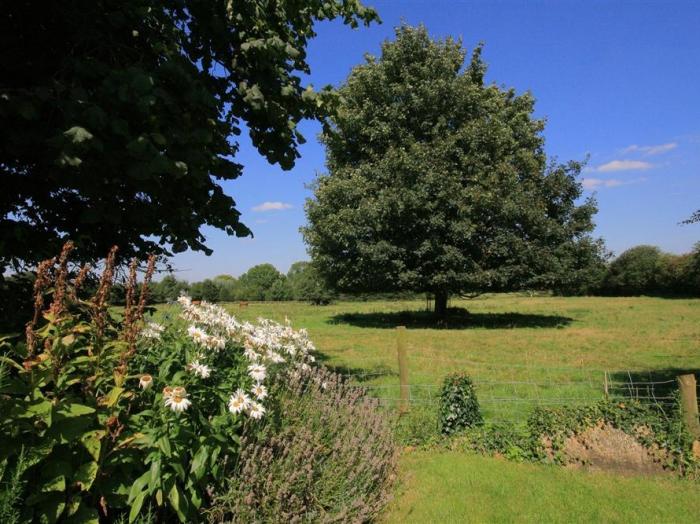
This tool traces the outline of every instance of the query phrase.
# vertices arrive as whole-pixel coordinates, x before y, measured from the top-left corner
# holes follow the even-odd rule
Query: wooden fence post
[[[400,413],[406,413],[409,408],[409,393],[408,370],[405,343],[405,334],[406,330],[405,326],[397,326],[397,352],[399,369],[400,389]]]
[[[698,408],[696,379],[694,374],[685,374],[678,376],[678,380],[681,397],[681,403],[685,424],[692,435],[696,438],[700,438],[700,422],[698,418]]]
[[[608,377],[608,373],[606,370],[604,373],[604,391],[605,399],[608,400],[609,398],[609,388]]]

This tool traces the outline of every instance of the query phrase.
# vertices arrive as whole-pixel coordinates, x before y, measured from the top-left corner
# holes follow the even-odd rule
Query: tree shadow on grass
[[[319,352],[316,357],[319,362],[323,363],[326,368],[331,371],[341,375],[347,379],[359,382],[371,381],[383,377],[393,376],[397,377],[398,373],[385,364],[374,364],[363,367],[342,365],[335,365],[328,362],[331,357],[323,353]]]
[[[378,312],[362,313],[346,313],[333,316],[327,322],[331,324],[347,324],[359,327],[370,328],[394,328],[398,326],[405,326],[410,329],[471,329],[475,328],[496,329],[531,328],[562,328],[573,322],[573,318],[556,315],[529,314],[515,313],[471,313],[463,308],[449,308],[445,320],[438,320],[431,311]]]

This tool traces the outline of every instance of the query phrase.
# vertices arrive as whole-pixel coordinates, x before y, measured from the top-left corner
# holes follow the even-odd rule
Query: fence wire
[[[513,422],[525,420],[535,407],[582,406],[606,399],[616,401],[635,400],[667,408],[676,401],[677,384],[675,378],[656,379],[652,372],[613,371],[587,366],[583,360],[578,366],[553,365],[549,366],[535,365],[526,354],[524,364],[511,364],[472,359],[447,358],[441,356],[423,355],[412,349],[407,355],[409,383],[405,386],[408,392],[407,404],[420,408],[437,407],[444,376],[453,371],[465,371],[473,381],[478,399],[487,420],[493,422]],[[398,407],[402,401],[397,360],[391,354],[367,356],[361,360],[362,367],[335,366],[336,370],[354,386],[365,390],[381,404],[390,408]],[[357,366],[357,360],[353,359],[353,366]]]

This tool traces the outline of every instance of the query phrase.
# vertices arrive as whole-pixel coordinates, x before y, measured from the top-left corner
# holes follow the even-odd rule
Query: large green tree
[[[277,295],[282,285],[280,282],[285,280],[285,276],[276,269],[272,264],[265,263],[251,267],[247,272],[240,276],[238,283],[240,287],[241,298],[248,300],[277,300]]]
[[[69,237],[77,243],[76,256],[88,260],[104,255],[112,244],[120,244],[122,256],[178,252],[189,248],[209,252],[200,227],[209,225],[239,236],[251,234],[240,221],[233,198],[225,193],[220,182],[237,178],[243,170],[235,159],[239,146],[235,136],[247,129],[258,152],[287,170],[293,166],[302,138],[296,124],[304,118],[321,118],[326,114],[329,91],[316,92],[300,78],[309,72],[305,49],[314,32],[315,21],[339,18],[353,27],[376,19],[376,13],[356,0],[94,0],[90,2],[46,2],[19,0],[5,3],[0,16],[0,275],[4,266],[31,263],[56,253],[63,238]]]
[[[424,28],[398,27],[395,41],[384,42],[380,58],[368,57],[365,64],[355,67],[340,90],[337,111],[321,137],[326,147],[328,173],[318,178],[306,206],[308,226],[302,229],[315,265],[336,289],[352,291],[414,290],[434,293],[436,313],[444,316],[449,296],[496,290],[556,286],[573,279],[602,245],[590,237],[596,205],[592,198],[577,204],[583,190],[577,180],[582,164],[548,162],[543,145],[544,121],[533,117],[534,98],[528,93],[520,95],[484,81],[486,69],[478,46],[465,68],[465,53],[459,41],[432,41]]]

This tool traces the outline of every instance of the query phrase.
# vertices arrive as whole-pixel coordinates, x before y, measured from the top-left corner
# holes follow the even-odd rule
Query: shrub
[[[377,515],[388,500],[388,490],[394,477],[396,455],[390,425],[385,413],[377,410],[377,401],[368,397],[361,388],[350,386],[338,375],[323,369],[315,369],[290,377],[289,383],[279,394],[278,420],[270,419],[264,432],[247,434],[240,458],[240,465],[226,492],[217,497],[210,513],[211,522],[231,521],[240,522],[367,522]]]
[[[136,296],[136,263],[132,262],[124,295],[126,306],[122,317],[112,316],[105,302],[112,283],[116,247],[108,256],[97,293],[91,300],[79,300],[77,290],[90,268],[84,267],[70,286],[68,260],[72,245],[68,243],[57,262],[51,259],[40,264],[35,282],[35,313],[26,330],[26,340],[0,340],[4,373],[0,378],[0,484],[13,488],[0,494],[3,513],[20,506],[12,502],[21,499],[21,520],[53,522],[66,519],[80,522],[122,518],[127,509],[129,522],[138,519],[141,508],[153,508],[160,521],[197,521],[201,508],[207,505],[211,490],[219,487],[235,467],[244,425],[252,426],[265,412],[262,401],[275,377],[282,369],[309,365],[313,348],[305,333],[268,321],[240,323],[213,304],[194,305],[186,296],[180,300],[183,320],[166,326],[142,321],[154,259],[150,259],[145,282]],[[45,293],[53,299],[48,309],[44,309]]]
[[[472,426],[483,424],[483,419],[473,383],[465,373],[455,373],[447,376],[444,380],[440,398],[439,414],[440,428],[443,435],[450,435]]]

